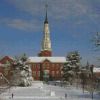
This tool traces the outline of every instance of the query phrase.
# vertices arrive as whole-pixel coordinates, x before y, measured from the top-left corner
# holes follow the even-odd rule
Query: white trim
[[[51,61],[46,58],[42,60],[41,63],[45,61],[46,60],[48,60],[50,63]]]

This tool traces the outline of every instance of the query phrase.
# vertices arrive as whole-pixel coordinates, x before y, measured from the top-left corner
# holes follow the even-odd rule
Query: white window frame
[[[54,68],[54,64],[52,64],[52,68]]]
[[[43,68],[45,68],[45,64],[43,64]]]
[[[34,68],[36,68],[36,64],[34,64]]]
[[[38,64],[38,68],[40,68],[40,64]]]
[[[47,42],[46,44],[45,42],[45,48],[49,47],[48,46]]]
[[[57,71],[56,73],[57,77],[59,75],[59,71]]]
[[[47,68],[49,68],[49,64],[47,64]]]
[[[59,64],[57,64],[57,68],[59,68]]]
[[[10,64],[10,61],[6,60],[2,63],[5,64]]]
[[[38,71],[38,76],[40,76],[40,71]]]
[[[36,76],[36,71],[33,71],[33,75]]]
[[[63,73],[65,72],[61,71],[61,75],[63,75]]]
[[[52,70],[52,75],[55,76],[55,72],[53,71]]]
[[[48,35],[46,32],[46,37],[47,39]]]

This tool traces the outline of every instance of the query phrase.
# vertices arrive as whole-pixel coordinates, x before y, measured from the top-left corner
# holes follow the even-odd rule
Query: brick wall
[[[47,57],[51,57],[52,53],[53,52],[49,51],[45,50],[46,51],[41,51],[41,56]]]

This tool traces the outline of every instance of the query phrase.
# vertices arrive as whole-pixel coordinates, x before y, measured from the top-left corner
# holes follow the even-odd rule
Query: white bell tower
[[[41,56],[49,56],[52,55],[50,53],[52,50],[51,51],[50,30],[49,30],[49,24],[47,19],[47,5],[46,5],[46,17],[45,17],[45,22],[44,22],[43,41],[42,42]],[[45,52],[43,53],[44,50]],[[46,52],[46,53],[45,53]],[[45,54],[44,53],[45,53]]]

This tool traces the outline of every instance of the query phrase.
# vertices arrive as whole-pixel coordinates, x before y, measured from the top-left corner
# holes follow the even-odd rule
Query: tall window
[[[46,39],[48,35],[46,32]]]
[[[59,68],[59,64],[57,64],[57,68]]]
[[[36,64],[34,64],[34,68],[36,68]]]
[[[54,64],[52,64],[53,69],[54,68]]]
[[[40,71],[38,71],[38,76],[40,76]]]
[[[57,76],[59,75],[59,71],[56,72]]]
[[[49,68],[49,64],[47,64],[48,69]]]
[[[45,64],[43,64],[43,68],[45,68]]]
[[[52,73],[53,77],[55,74],[53,70]]]
[[[38,68],[40,68],[40,64],[38,64]]]
[[[36,71],[35,72],[34,70],[33,75],[36,76]]]
[[[49,47],[48,46],[47,42],[45,45],[45,48]]]

